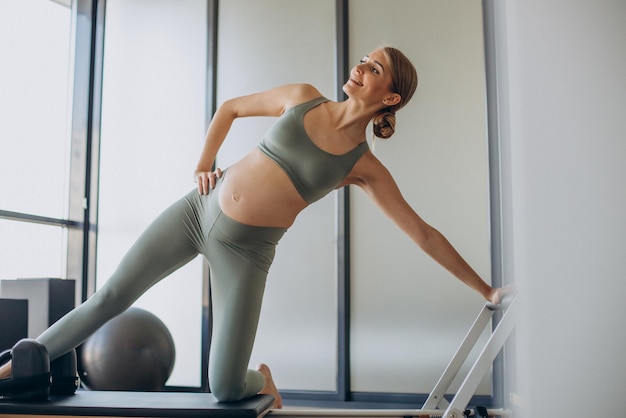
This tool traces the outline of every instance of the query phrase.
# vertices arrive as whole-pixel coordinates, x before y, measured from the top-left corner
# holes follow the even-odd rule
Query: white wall
[[[520,393],[527,402],[522,415],[547,417],[620,416],[626,408],[624,389],[626,385],[626,330],[623,323],[626,311],[623,299],[626,292],[626,258],[624,252],[626,201],[626,61],[626,1],[565,1],[528,0],[523,2],[507,1],[501,15],[499,39],[505,39],[501,64],[508,64],[503,81],[505,171],[510,175],[505,179],[506,257],[507,270],[516,277],[525,302],[518,347],[520,358]]]

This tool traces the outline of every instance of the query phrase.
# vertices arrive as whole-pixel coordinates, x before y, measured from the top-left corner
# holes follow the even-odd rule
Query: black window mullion
[[[338,342],[337,398],[341,401],[349,401],[351,397],[350,363],[350,246],[349,187],[345,187],[337,192],[337,263],[338,285]],[[344,100],[343,83],[349,73],[348,34],[348,0],[336,0],[336,100]]]
[[[500,156],[501,155],[499,134],[500,130],[498,108],[498,68],[496,62],[496,5],[494,0],[482,0],[485,61],[487,121],[489,162],[490,233],[491,239],[491,266],[492,286],[499,287],[505,284],[502,248],[503,237],[502,224],[502,178]],[[511,362],[505,363],[506,346],[494,361],[492,373],[493,405],[505,405],[505,387],[507,383],[505,377],[505,366],[512,368]],[[493,319],[492,327],[495,328],[502,316],[502,312],[497,312]]]
[[[217,59],[218,37],[218,20],[219,0],[207,0],[207,55],[206,78],[206,96],[205,101],[206,111],[205,115],[206,125],[208,127],[215,111],[217,110]],[[205,259],[203,267],[203,277],[202,284],[203,288],[202,305],[202,334],[201,365],[202,369],[201,382],[201,390],[210,390],[208,376],[208,362],[212,333],[211,297],[210,288],[210,280],[208,263]]]
[[[73,6],[75,10],[75,31],[74,78],[70,169],[70,189],[68,211],[69,219],[82,219],[82,229],[71,229],[68,234],[68,248],[67,277],[77,281],[80,301],[84,300],[95,290],[95,246],[97,218],[97,185],[101,94],[103,40],[105,0],[76,0]]]

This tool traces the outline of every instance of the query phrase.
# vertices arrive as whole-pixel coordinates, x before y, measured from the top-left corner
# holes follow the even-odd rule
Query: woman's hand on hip
[[[214,189],[216,185],[217,179],[222,176],[222,171],[219,167],[214,171],[205,171],[197,170],[194,174],[195,180],[198,185],[198,192],[203,195],[207,195],[211,189]]]

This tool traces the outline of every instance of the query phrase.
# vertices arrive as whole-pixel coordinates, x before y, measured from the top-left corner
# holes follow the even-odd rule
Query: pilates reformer
[[[471,415],[466,409],[473,395],[515,326],[515,297],[499,305],[485,304],[466,336],[421,409],[271,409],[273,398],[269,395],[260,395],[238,402],[220,403],[209,393],[149,392],[78,391],[74,396],[51,396],[47,401],[31,402],[0,401],[0,417],[4,418],[89,416],[108,417],[233,417],[247,418],[310,417],[428,417],[461,418]],[[502,316],[450,402],[444,397],[496,311],[502,311]],[[511,411],[504,409],[487,409],[488,416],[512,416]]]

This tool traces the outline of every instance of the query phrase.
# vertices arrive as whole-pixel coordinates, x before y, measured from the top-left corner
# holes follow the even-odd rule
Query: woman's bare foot
[[[274,402],[273,409],[282,409],[283,405],[282,402],[282,398],[277,389],[274,383],[269,367],[265,364],[262,363],[257,366],[257,370],[264,376],[265,381],[265,385],[259,393],[262,394],[268,394],[274,396]]]
[[[0,380],[9,378],[12,374],[11,363],[10,361],[0,366]]]

